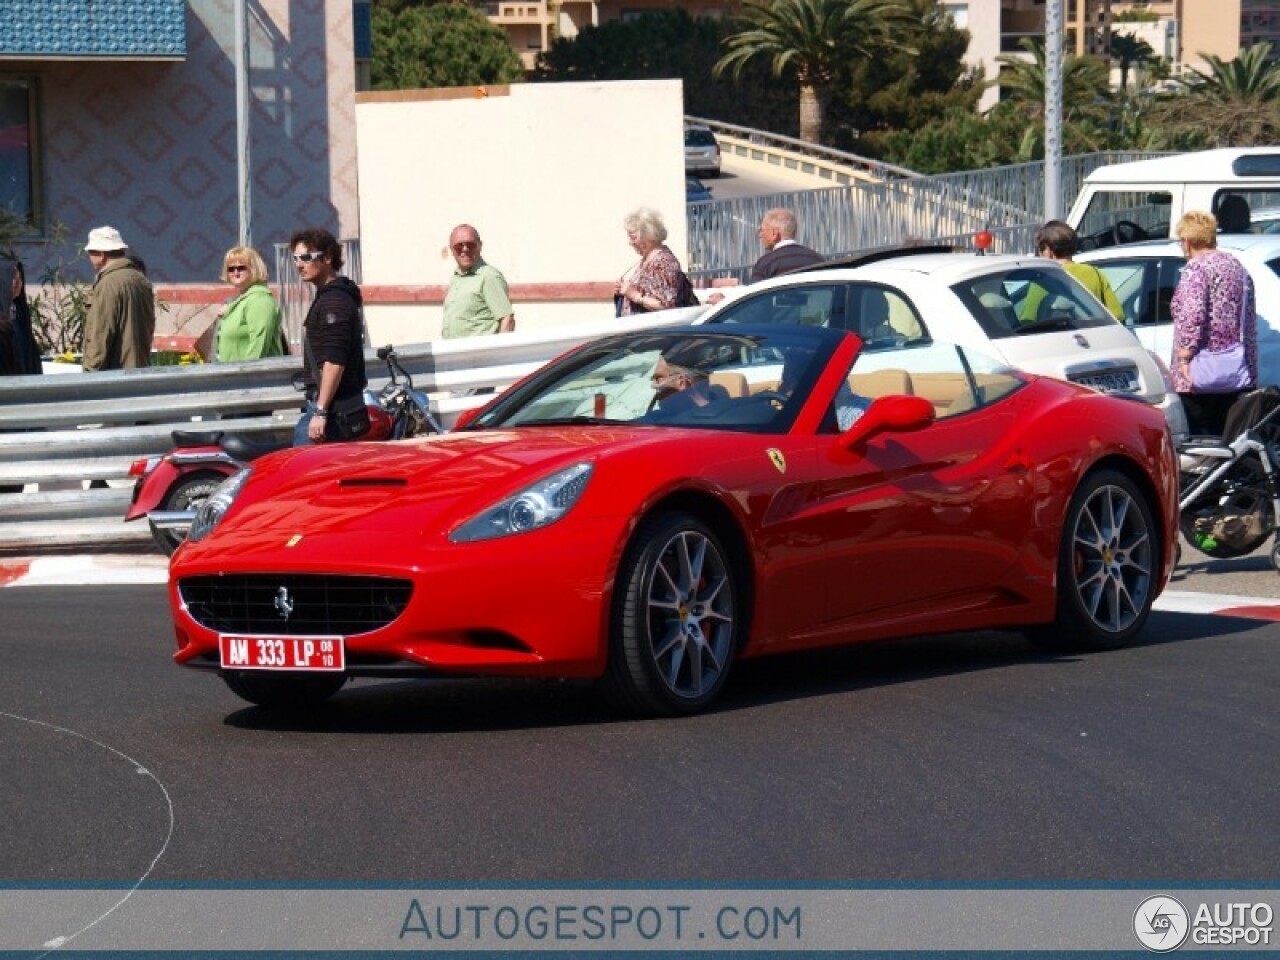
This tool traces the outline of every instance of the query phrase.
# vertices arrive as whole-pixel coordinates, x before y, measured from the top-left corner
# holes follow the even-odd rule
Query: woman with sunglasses
[[[223,309],[217,332],[216,359],[220,362],[231,362],[283,355],[287,351],[282,326],[281,307],[267,284],[267,270],[263,260],[256,250],[237,245],[226,252],[221,279],[235,287],[236,294]]]

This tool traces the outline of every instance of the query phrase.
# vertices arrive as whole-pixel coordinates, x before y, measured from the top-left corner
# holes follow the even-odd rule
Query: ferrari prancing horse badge
[[[786,470],[786,462],[784,454],[778,448],[768,448],[766,452],[771,462],[780,473],[785,474]]]

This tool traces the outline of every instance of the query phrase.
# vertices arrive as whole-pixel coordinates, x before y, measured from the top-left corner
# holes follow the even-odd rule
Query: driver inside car
[[[659,358],[650,380],[655,391],[656,410],[665,416],[674,415],[699,407],[706,406],[717,400],[728,399],[728,392],[722,387],[710,383],[706,372],[693,368],[669,363],[664,356]]]

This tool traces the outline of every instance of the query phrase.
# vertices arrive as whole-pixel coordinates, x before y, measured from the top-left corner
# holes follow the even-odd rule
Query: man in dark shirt
[[[755,282],[805,268],[822,262],[824,258],[814,250],[797,242],[795,238],[798,229],[795,215],[790,209],[776,208],[767,211],[763,218],[758,235],[766,252],[756,262],[752,270],[751,281]]]
[[[364,331],[361,293],[357,285],[337,272],[343,267],[342,249],[335,237],[324,229],[312,228],[295,233],[290,240],[294,263],[301,278],[317,289],[304,323],[304,356],[309,386],[307,408],[295,428],[295,446],[340,439],[337,420],[344,408],[362,406],[361,398],[367,382],[364,363]]]

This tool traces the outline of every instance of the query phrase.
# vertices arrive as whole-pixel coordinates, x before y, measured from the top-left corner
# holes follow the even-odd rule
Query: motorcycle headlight
[[[202,504],[198,509],[187,536],[187,541],[198,542],[211,532],[232,505],[252,471],[251,467],[246,467],[224,480]]]
[[[469,520],[453,531],[449,540],[459,543],[491,539],[526,532],[544,527],[558,520],[568,513],[584,491],[593,469],[590,463],[579,463],[549,476],[529,486]]]

